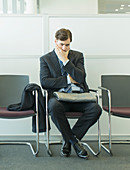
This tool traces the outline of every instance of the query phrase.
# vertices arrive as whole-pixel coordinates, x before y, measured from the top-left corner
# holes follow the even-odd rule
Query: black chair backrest
[[[29,76],[27,75],[0,75],[0,107],[6,107],[11,104],[21,103],[21,99],[22,93],[25,87],[29,82]]]
[[[106,88],[110,90],[111,92],[111,101],[112,101],[111,103],[112,107],[130,107],[130,76],[128,75],[102,75],[101,78],[101,86]],[[102,94],[102,103],[103,107],[106,106],[107,106],[108,101],[107,99],[106,92],[103,91]]]

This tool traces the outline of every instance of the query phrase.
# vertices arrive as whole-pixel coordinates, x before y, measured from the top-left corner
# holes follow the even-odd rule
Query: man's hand
[[[68,60],[68,56],[69,50],[67,52],[62,50],[56,43],[56,48],[55,49],[58,57],[63,63],[67,61]]]
[[[71,83],[76,84],[80,84],[77,82],[69,75],[69,77],[71,81]]]

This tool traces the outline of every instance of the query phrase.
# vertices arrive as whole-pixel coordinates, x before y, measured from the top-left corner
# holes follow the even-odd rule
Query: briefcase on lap
[[[56,98],[56,99],[60,101],[71,102],[96,102],[97,99],[95,95],[94,94],[85,92],[86,93],[70,93],[58,92],[54,92],[53,94]]]

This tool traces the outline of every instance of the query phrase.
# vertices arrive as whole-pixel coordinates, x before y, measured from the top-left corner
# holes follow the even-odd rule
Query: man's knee
[[[56,99],[55,98],[51,98],[49,101],[48,108],[49,106],[49,112],[52,116],[52,114],[55,115],[59,113],[59,112],[64,110],[63,106],[62,106],[61,102],[60,102]]]
[[[101,105],[99,105],[96,103],[92,103],[91,108],[90,110],[92,111],[90,111],[92,115],[91,115],[93,118],[94,123],[95,122],[99,119],[102,112],[102,110],[100,106]]]
[[[102,110],[99,104],[95,103],[91,103],[89,107],[89,111],[93,113],[95,118],[98,119],[100,116],[102,112]]]

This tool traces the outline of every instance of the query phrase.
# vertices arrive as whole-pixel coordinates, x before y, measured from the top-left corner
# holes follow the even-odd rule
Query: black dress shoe
[[[61,156],[69,157],[71,153],[71,143],[69,142],[65,142],[63,139],[63,143],[61,149]]]
[[[75,151],[78,157],[86,159],[88,159],[89,156],[87,152],[81,143],[79,141],[73,145]]]

